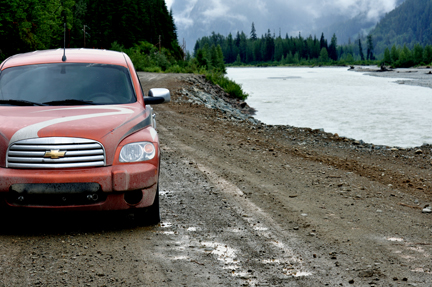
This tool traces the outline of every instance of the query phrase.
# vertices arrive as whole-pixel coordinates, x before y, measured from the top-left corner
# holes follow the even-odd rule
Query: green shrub
[[[122,52],[126,50],[124,46],[119,44],[116,41],[112,43],[110,49],[111,50],[115,51]]]
[[[180,73],[184,72],[184,68],[183,68],[178,65],[175,65],[170,67],[164,72],[171,73]]]
[[[162,73],[162,69],[160,67],[154,66],[150,66],[152,67],[146,67],[142,70],[145,72],[158,73]]]
[[[206,77],[207,80],[214,84],[216,84],[223,88],[231,97],[238,98],[242,100],[246,100],[249,95],[242,90],[241,85],[236,83],[233,81],[229,79],[224,75],[219,73],[205,73]]]
[[[207,47],[201,51],[201,58],[192,58],[189,53],[185,59],[177,60],[173,57],[172,52],[164,48],[160,50],[156,47],[148,42],[140,41],[131,48],[127,49],[123,46],[114,41],[111,45],[111,50],[126,52],[130,58],[134,65],[136,70],[140,71],[156,73],[166,72],[175,73],[189,73],[204,74],[209,81],[222,87],[230,96],[244,100],[248,97],[248,94],[244,93],[240,85],[225,77],[226,71],[222,51],[220,46],[215,47]]]

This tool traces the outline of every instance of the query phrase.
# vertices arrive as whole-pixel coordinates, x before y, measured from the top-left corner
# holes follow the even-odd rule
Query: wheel
[[[134,217],[137,224],[141,226],[154,225],[160,223],[161,219],[160,215],[159,194],[159,185],[158,185],[155,197],[154,202],[151,206],[144,208],[140,208],[135,210],[134,213]]]

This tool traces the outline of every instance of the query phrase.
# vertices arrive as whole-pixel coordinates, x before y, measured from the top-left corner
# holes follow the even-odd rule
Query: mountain
[[[334,34],[336,34],[338,40],[338,44],[345,44],[352,42],[360,36],[368,34],[376,25],[376,21],[366,17],[365,13],[363,13],[358,15],[353,18],[345,20],[338,22],[326,27],[319,30],[315,30],[312,34],[319,35],[323,32],[326,37],[330,37]]]
[[[394,44],[402,46],[405,44],[411,49],[416,43],[423,45],[432,45],[432,0],[407,0],[394,10],[388,13],[377,25],[371,32],[371,34],[375,43],[375,52],[382,52],[386,47],[390,47]]]
[[[338,44],[347,44],[351,40],[352,43],[355,39],[364,38],[364,36],[369,34],[376,26],[378,21],[384,18],[388,13],[376,13],[376,11],[370,10],[364,10],[353,17],[346,17],[340,20],[334,19],[333,23],[329,25],[323,25],[318,28],[313,30],[312,35],[321,35],[323,32],[325,36],[329,38],[334,34],[336,34],[338,40]],[[394,2],[396,8],[407,0],[405,0],[398,0]]]

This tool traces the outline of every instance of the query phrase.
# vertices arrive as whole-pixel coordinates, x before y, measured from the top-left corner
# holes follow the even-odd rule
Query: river
[[[227,76],[242,85],[243,90],[250,95],[247,100],[248,104],[257,110],[255,118],[267,124],[276,125],[287,125],[317,129],[323,129],[328,132],[378,145],[405,147],[411,147],[420,146],[425,143],[432,143],[432,89],[423,87],[403,85],[394,82],[402,79],[368,76],[363,73],[348,71],[346,67],[340,68],[318,68],[300,67],[298,68],[228,68]]]

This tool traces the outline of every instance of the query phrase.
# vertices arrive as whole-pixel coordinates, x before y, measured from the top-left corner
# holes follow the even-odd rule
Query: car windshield
[[[55,64],[45,64],[21,66],[8,68],[2,71],[0,75],[0,105],[9,104],[13,105],[18,101],[22,102],[26,101],[34,103],[52,105],[109,104],[123,104],[135,102],[136,98],[132,85],[129,73],[127,68],[115,65],[93,64],[65,63],[59,63]]]

